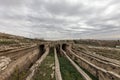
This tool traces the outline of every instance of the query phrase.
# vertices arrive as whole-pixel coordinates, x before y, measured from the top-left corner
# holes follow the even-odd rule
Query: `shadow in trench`
[[[45,45],[43,44],[41,45],[39,45],[38,50],[39,50],[38,55],[35,55],[33,59],[25,64],[23,67],[25,67],[23,69],[19,69],[19,66],[16,67],[14,72],[9,79],[10,80],[25,80],[25,79],[29,74],[30,73],[29,70],[34,63],[44,54],[45,50]],[[32,62],[31,63],[31,61],[32,61]]]
[[[40,54],[40,56],[44,54],[43,53],[45,52],[45,45],[43,44],[39,46]]]

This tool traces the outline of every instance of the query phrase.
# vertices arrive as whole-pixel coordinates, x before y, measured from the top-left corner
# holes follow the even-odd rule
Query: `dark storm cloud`
[[[100,38],[104,39],[105,38],[120,38],[120,9],[119,4],[120,6],[120,1],[118,0],[0,0],[0,31],[3,32],[7,32],[12,34],[23,35],[29,37],[35,37],[49,39],[60,39],[71,38],[69,39],[76,38]],[[10,27],[10,31],[8,30]]]

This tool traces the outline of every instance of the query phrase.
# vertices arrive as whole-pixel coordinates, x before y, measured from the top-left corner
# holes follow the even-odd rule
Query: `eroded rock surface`
[[[0,72],[5,69],[6,69],[8,65],[11,61],[11,59],[10,58],[5,56],[1,56],[0,59]]]

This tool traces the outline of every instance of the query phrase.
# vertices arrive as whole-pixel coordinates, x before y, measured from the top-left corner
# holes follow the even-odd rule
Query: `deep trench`
[[[66,51],[66,47],[69,45],[66,44],[62,44],[62,48],[65,52]]]
[[[39,46],[40,53],[39,51],[40,55],[40,56],[43,55],[44,51],[45,53],[45,45],[43,44]]]
[[[84,80],[81,74],[79,74],[79,73],[70,62],[65,56],[64,54],[60,55],[62,54],[56,53],[58,54],[58,58],[60,63],[60,69],[62,77],[63,80]],[[63,49],[66,53],[67,48],[66,47],[70,45],[64,44],[61,45],[62,51]],[[58,46],[57,52],[60,52],[60,50],[59,48],[61,47]],[[62,52],[61,51],[61,53],[62,53]],[[59,50],[58,50],[58,49],[59,49]]]
[[[62,54],[61,49],[62,47],[62,50],[66,51],[67,49],[65,48],[69,45],[65,44],[60,44],[62,45],[58,44],[55,46],[57,53],[58,56],[63,56],[63,52]]]
[[[57,53],[58,54],[62,53],[60,51],[60,44],[56,45],[56,49]]]
[[[54,71],[55,71],[54,68],[55,64],[54,61],[55,63],[54,52],[54,47],[50,47],[50,49],[49,53],[39,66],[35,72],[34,77],[33,75],[33,80],[41,80],[39,79],[44,80],[55,80],[55,76]],[[53,76],[51,76],[52,74]],[[54,74],[54,75],[53,75],[53,74]]]
[[[29,70],[36,61],[44,54],[45,50],[45,45],[44,44],[40,45],[39,45],[38,49],[39,47],[39,53],[37,57],[34,61],[35,62],[33,62],[28,65],[27,64],[27,68],[26,65],[23,70],[19,69],[17,68],[19,67],[16,67],[14,73],[10,76],[9,80],[25,80],[25,78],[29,75],[30,71]]]
[[[73,60],[85,73],[90,76],[91,79],[92,77],[92,80],[98,80],[98,78],[94,76],[88,71],[84,68],[79,65],[75,60]],[[67,51],[67,47],[70,46],[66,44],[62,44],[62,51],[63,49],[66,53],[69,53],[69,51]],[[61,56],[61,57],[65,58],[65,56]],[[58,57],[60,58],[60,56]],[[69,55],[70,54],[68,54],[68,55]],[[62,64],[63,64],[63,63],[62,62]],[[63,73],[64,75],[64,72]]]

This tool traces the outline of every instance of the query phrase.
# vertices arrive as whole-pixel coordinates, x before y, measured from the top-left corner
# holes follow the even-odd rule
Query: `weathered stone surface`
[[[21,57],[16,60],[11,62],[5,70],[0,73],[0,80],[9,80],[9,78],[14,72],[16,68],[16,66],[19,70],[23,70],[28,67],[36,60],[38,55],[39,55],[39,49],[37,48],[33,50],[30,49],[28,53],[25,53],[25,55]],[[25,49],[24,51],[26,52]],[[16,52],[16,54],[17,54],[17,53]]]
[[[54,47],[55,59],[55,74],[56,80],[62,80],[62,78],[60,70],[60,66],[59,61],[57,55],[56,49]]]
[[[0,72],[5,69],[6,69],[8,65],[11,61],[11,59],[10,58],[5,56],[1,56],[0,59]]]

